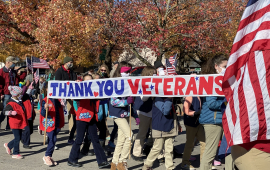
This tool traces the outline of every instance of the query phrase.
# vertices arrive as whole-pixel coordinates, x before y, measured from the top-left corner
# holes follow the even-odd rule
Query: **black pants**
[[[95,151],[97,161],[98,163],[99,164],[103,162],[107,161],[107,159],[104,151],[99,142],[99,139],[97,133],[96,121],[92,119],[91,122],[77,121],[76,120],[77,131],[77,135],[75,141],[73,145],[68,159],[70,162],[77,163],[79,158],[80,151],[80,147],[84,138],[85,134],[86,129],[87,130],[92,143],[93,143],[94,153]]]
[[[114,140],[118,130],[118,126],[114,121],[114,127],[111,133],[110,138],[110,140],[113,144],[114,142]]]
[[[105,120],[107,119],[103,118],[102,120],[97,122],[96,125],[98,128],[100,133],[99,134],[99,140],[101,140],[105,141],[106,139],[106,133],[107,129],[106,122]]]
[[[25,127],[25,129],[22,134],[22,141],[24,145],[28,145],[29,147],[30,143],[30,136],[33,132],[33,120],[28,120],[28,123],[29,125]]]
[[[74,139],[74,135],[76,130],[76,115],[72,115],[73,117],[73,122],[74,120],[73,125],[73,126],[70,132],[69,139],[70,140]]]

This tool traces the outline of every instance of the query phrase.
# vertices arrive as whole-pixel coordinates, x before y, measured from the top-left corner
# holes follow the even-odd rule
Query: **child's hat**
[[[22,88],[18,86],[9,86],[8,89],[10,91],[11,95],[15,97],[16,96],[17,96],[22,93]]]

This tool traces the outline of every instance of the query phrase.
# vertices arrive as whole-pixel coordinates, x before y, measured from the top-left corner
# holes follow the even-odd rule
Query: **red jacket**
[[[55,118],[56,116],[55,107],[51,101],[52,100],[48,100],[49,108],[48,107],[47,124],[47,128],[46,132],[50,132],[54,130],[55,128]],[[60,107],[59,110],[59,119],[60,117],[59,127],[57,128],[62,129],[60,128],[64,127],[65,122],[64,121],[64,112],[62,107]],[[40,130],[45,131],[45,121],[47,119],[40,114]],[[46,97],[42,100],[46,102],[47,101],[47,97]],[[42,108],[41,106],[40,110],[40,112]]]
[[[33,108],[30,100],[27,100],[23,102],[24,105],[26,110],[27,116],[27,120],[31,118],[32,118],[33,121],[35,117],[35,110]],[[29,106],[31,107],[26,107],[26,105]],[[33,110],[33,114],[32,116],[32,112]]]
[[[9,72],[5,72],[3,69],[7,70],[7,68],[5,68],[5,66],[1,69],[0,70],[0,94],[2,95],[7,94],[5,95],[10,95],[10,93],[8,89],[9,84],[10,86],[10,81]],[[24,80],[24,79],[26,76],[26,72],[24,72],[20,75],[16,75],[18,74],[16,72],[15,79],[15,85],[18,85],[20,81]]]
[[[14,102],[13,103],[12,101],[7,104],[10,105],[13,109],[13,110],[17,112],[17,115],[13,116],[9,116],[9,120],[10,128],[13,129],[23,129],[27,126],[28,126],[27,116],[29,108],[31,108],[31,103],[30,106],[28,102],[24,102],[23,104],[26,110],[26,114],[24,111],[22,107],[18,103]]]
[[[90,122],[94,116],[97,122],[98,121],[98,117],[95,107],[95,102],[94,102],[89,99],[82,99],[84,100],[80,100],[80,106],[77,111],[76,114],[76,120],[81,121]]]

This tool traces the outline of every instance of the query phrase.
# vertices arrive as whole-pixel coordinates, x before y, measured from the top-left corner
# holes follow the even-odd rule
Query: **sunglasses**
[[[100,69],[101,72],[106,72],[106,70]]]

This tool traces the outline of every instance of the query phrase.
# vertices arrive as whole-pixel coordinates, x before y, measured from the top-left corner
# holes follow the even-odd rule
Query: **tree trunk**
[[[107,66],[110,72],[112,69],[112,64],[111,57],[111,53],[114,47],[115,46],[110,44],[106,46],[106,52],[105,59],[105,63]]]

